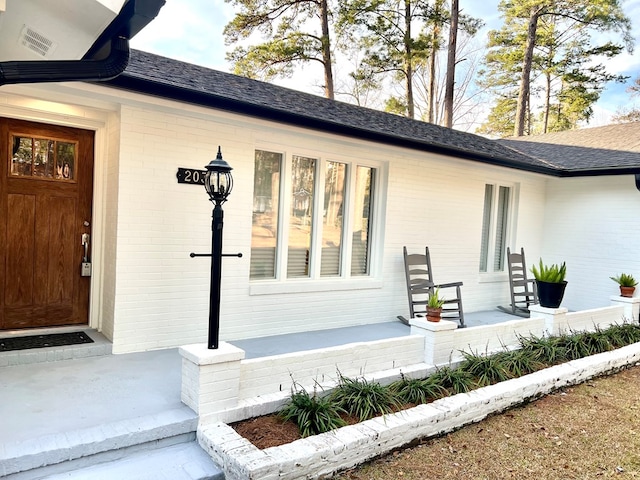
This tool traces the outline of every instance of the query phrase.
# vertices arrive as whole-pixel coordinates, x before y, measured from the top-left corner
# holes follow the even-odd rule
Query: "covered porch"
[[[200,428],[220,415],[185,402],[186,359],[175,349],[116,355],[110,354],[108,341],[94,330],[86,330],[96,343],[0,353],[0,388],[3,400],[0,404],[0,475],[11,475],[11,479],[111,479],[116,474],[121,478],[224,479],[222,471],[201,448],[195,437]],[[351,355],[349,367],[358,365],[367,377],[388,381],[401,372],[420,374],[437,366],[415,358],[413,351],[405,362],[406,352],[393,349],[399,344],[430,350],[428,337],[423,342],[410,328],[399,321],[235,341],[225,345],[244,353],[243,383],[247,383],[245,376],[258,378],[258,385],[242,391],[236,399],[238,407],[232,407],[222,414],[224,423],[249,412],[270,413],[285,401],[291,386],[291,377],[278,381],[279,370],[298,369],[298,357],[317,358],[335,375],[336,368],[335,355]],[[480,344],[470,346],[484,351],[487,336],[514,335],[514,331],[526,331],[541,318],[525,319],[498,311],[470,313],[466,316],[468,328],[458,330],[452,322],[444,322],[434,330],[461,336],[466,348],[470,338],[479,338]],[[612,307],[575,313],[576,322],[581,321],[582,328],[619,321],[625,316],[637,322],[640,299],[622,299],[612,296]],[[565,325],[579,325],[567,317],[566,308],[549,314],[558,318]],[[283,383],[276,393],[260,393],[260,389],[272,389],[274,381]],[[229,380],[232,376],[233,364],[223,363],[222,370]],[[397,367],[385,371],[375,363],[379,357],[383,366],[391,360]],[[215,393],[225,390],[216,382],[229,381],[216,376],[212,383]],[[440,364],[451,361],[451,356],[441,355]],[[319,380],[317,366],[311,365],[312,374]],[[492,342],[500,348],[501,337]],[[345,376],[354,374],[344,369]]]
[[[220,470],[194,441],[199,417],[181,401],[181,357],[176,348],[112,356],[109,342],[97,331],[86,329],[95,343],[18,351],[0,352],[0,388],[3,400],[0,404],[0,476],[12,474],[15,479],[42,478],[85,478],[112,478],[116,472],[122,478],[138,478],[141,473],[151,478],[191,479],[196,478],[223,478]],[[407,336],[411,329],[399,321],[234,341],[233,345],[244,350],[248,359]],[[468,326],[497,323],[518,318],[496,310],[467,314]],[[57,333],[61,329],[40,329],[29,332],[33,334]],[[24,331],[3,332],[0,336],[25,335]]]

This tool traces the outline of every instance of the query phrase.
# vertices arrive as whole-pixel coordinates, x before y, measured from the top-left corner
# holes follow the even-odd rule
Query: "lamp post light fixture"
[[[220,291],[221,279],[223,216],[222,204],[226,201],[233,187],[232,169],[222,157],[221,149],[219,145],[216,158],[207,165],[204,177],[204,185],[210,200],[214,205],[212,216],[212,241],[211,264],[209,317],[208,336],[207,349],[217,349],[219,342]]]

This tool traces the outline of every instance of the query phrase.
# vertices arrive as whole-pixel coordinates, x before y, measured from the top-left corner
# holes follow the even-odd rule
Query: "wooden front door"
[[[94,134],[90,131],[0,118],[0,329],[24,328],[88,323],[90,277],[81,275],[81,268],[85,253],[82,243],[82,234],[90,234],[93,173]],[[87,248],[87,258],[90,254],[90,242]]]

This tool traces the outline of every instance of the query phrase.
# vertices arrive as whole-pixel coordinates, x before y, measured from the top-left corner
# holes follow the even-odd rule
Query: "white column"
[[[410,318],[411,335],[421,335],[425,337],[424,358],[425,363],[431,365],[439,365],[448,364],[452,353],[455,347],[454,333],[457,329],[457,322],[442,320],[438,322],[430,322],[422,318]]]
[[[624,308],[624,318],[629,321],[635,323],[639,323],[640,319],[640,297],[633,297],[611,296],[610,298],[611,304],[615,306],[622,305]]]
[[[182,357],[182,381],[181,400],[198,414],[201,419],[206,416],[208,420],[215,420],[215,414],[238,406],[240,379],[240,369],[241,361],[245,356],[245,351],[225,342],[220,342],[218,349],[207,349],[206,344],[193,344],[180,347],[179,351]]]
[[[541,317],[545,319],[545,330],[551,335],[558,335],[569,331],[570,327],[567,321],[567,317],[568,309],[564,307],[552,308],[543,307],[538,304],[529,305],[530,318]]]

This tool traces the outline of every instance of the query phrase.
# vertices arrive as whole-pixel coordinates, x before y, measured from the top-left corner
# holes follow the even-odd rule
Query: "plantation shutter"
[[[484,207],[482,229],[481,245],[480,264],[480,272],[487,272],[488,260],[489,237],[490,235],[491,217],[493,198],[493,185],[487,184],[485,186]]]
[[[494,257],[494,271],[503,271],[505,258],[508,222],[510,189],[509,187],[500,186],[499,191],[497,208],[496,231]]]

